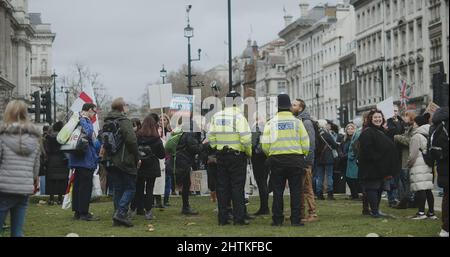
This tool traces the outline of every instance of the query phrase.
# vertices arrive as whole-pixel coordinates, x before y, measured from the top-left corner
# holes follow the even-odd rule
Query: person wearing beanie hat
[[[432,191],[433,187],[434,189],[432,168],[425,163],[423,156],[422,151],[426,151],[427,147],[430,127],[428,123],[429,117],[426,113],[425,115],[419,115],[415,118],[413,135],[410,142],[410,154],[408,159],[407,166],[410,170],[410,187],[411,191],[416,192],[416,202],[419,209],[417,213],[412,219],[415,220],[428,219],[426,218],[434,219],[438,218],[434,215],[434,197]],[[429,209],[427,214],[425,214],[425,203],[428,202]]]
[[[289,95],[284,94],[278,95],[278,103],[279,111],[275,117],[268,122],[265,127],[262,139],[261,139],[263,151],[268,157],[267,163],[271,170],[271,178],[273,191],[272,222],[272,226],[281,226],[284,220],[283,209],[283,196],[286,180],[289,184],[291,201],[291,214],[290,218],[292,226],[303,226],[300,215],[300,197],[302,189],[302,178],[307,167],[307,163],[305,157],[309,152],[309,137],[302,121],[296,118],[289,110],[291,106]]]

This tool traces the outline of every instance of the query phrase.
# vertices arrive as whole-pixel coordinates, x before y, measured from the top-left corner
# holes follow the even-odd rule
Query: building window
[[[414,85],[412,85],[415,80],[415,69],[414,64],[410,66],[410,69],[408,83],[410,83],[412,87]]]
[[[409,51],[414,51],[414,23],[410,22],[412,23],[409,23],[408,28],[409,26]]]
[[[421,62],[418,66],[418,85],[417,85],[420,89],[423,85],[423,80],[424,76],[423,71],[423,65]]]
[[[386,18],[387,23],[390,23],[391,19],[391,9],[390,2],[388,1],[386,1],[386,15],[385,20]]]
[[[393,3],[393,11],[392,15],[395,20],[398,16],[397,12],[398,8],[397,4],[397,0],[394,0]]]
[[[422,48],[423,44],[422,40],[423,40],[422,22],[422,21],[423,20],[419,19],[417,21],[417,38],[416,43],[417,41],[417,47],[418,49]]]
[[[385,46],[386,51],[386,55],[388,59],[391,58],[391,31],[387,31],[386,34],[386,48]]]

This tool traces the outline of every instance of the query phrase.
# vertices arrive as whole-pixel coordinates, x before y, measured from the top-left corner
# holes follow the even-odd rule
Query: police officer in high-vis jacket
[[[271,171],[271,178],[273,189],[273,204],[272,208],[273,218],[272,226],[281,226],[284,220],[283,209],[283,195],[287,179],[289,185],[290,194],[291,200],[291,225],[296,226],[302,226],[300,215],[300,201],[302,177],[307,164],[305,158],[309,151],[309,137],[302,121],[298,119],[290,112],[291,104],[289,96],[281,93],[278,97],[278,114],[266,124],[261,142],[263,150],[268,157],[268,161]]]
[[[227,101],[232,100],[238,100],[237,104],[232,105],[227,102],[224,110],[215,114],[211,120],[208,135],[208,140],[212,148],[217,149],[217,183],[218,217],[219,225],[225,225],[229,224],[229,216],[227,210],[231,199],[232,202],[234,225],[247,225],[249,224],[245,217],[244,189],[246,178],[247,158],[250,158],[252,153],[251,138],[251,132],[247,121],[239,108],[240,102],[240,95],[232,90],[227,96]]]

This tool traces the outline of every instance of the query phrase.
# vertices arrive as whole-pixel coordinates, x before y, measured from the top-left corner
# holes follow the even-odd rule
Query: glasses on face
[[[91,109],[91,111],[95,114],[97,114],[97,111],[95,109]]]

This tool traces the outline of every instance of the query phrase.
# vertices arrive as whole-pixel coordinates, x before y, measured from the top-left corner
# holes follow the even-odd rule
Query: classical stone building
[[[276,39],[260,47],[259,48],[259,58],[257,62],[256,81],[256,99],[258,103],[258,106],[265,106],[266,115],[271,113],[270,106],[270,97],[277,97],[278,94],[287,92],[286,81],[285,64],[284,47],[286,43],[284,39]]]
[[[27,1],[9,0],[0,0],[0,98],[2,98],[0,106],[0,113],[3,113],[4,108],[8,101],[13,97],[27,99],[30,91],[30,64],[31,48],[29,38],[34,32],[29,22],[27,11],[28,6]]]
[[[30,94],[33,90],[31,84],[32,70],[32,43],[40,44],[39,42],[42,35],[48,33],[49,24],[32,24],[28,10],[28,0],[0,0],[0,114],[1,116],[8,101],[13,98],[28,100],[30,99]],[[50,66],[51,53],[47,58],[47,69],[51,70]],[[53,43],[54,35],[51,41]],[[37,55],[41,55],[38,51]]]
[[[289,94],[294,98],[302,98],[306,103],[309,108],[310,113],[317,118],[326,118],[338,123],[337,116],[337,110],[341,106],[340,87],[340,59],[342,56],[344,47],[352,41],[354,36],[354,12],[352,7],[347,1],[334,5],[325,4],[316,6],[309,10],[309,6],[305,1],[301,1],[300,6],[301,17],[294,22],[289,23],[292,17],[289,15],[285,15],[285,21],[287,25],[278,35],[287,41],[286,50],[286,62],[287,84]]]
[[[40,13],[29,13],[31,25],[35,31],[30,41],[32,49],[31,66],[31,85],[32,91],[43,89],[47,90],[54,85],[51,77],[52,71],[51,69],[52,65],[52,45],[54,41],[56,35],[51,31],[51,25],[47,23],[42,22]]]
[[[233,59],[233,67],[232,65],[233,73],[233,89],[238,92],[244,97],[255,97],[256,79],[256,64],[258,57],[258,46],[255,40],[252,45],[252,42],[250,38],[247,42],[247,46],[243,52],[242,55]]]
[[[357,51],[356,57],[357,73],[357,111],[360,112],[367,110],[374,106],[384,98],[384,91],[383,79],[385,59],[383,33],[384,19],[383,12],[384,8],[381,0],[352,0],[351,3],[355,8],[356,16],[356,29]]]
[[[356,60],[356,41],[354,40],[348,43],[343,50],[343,52],[339,59],[340,83],[340,98],[341,114],[342,126],[348,122],[353,120],[357,114],[356,110],[357,106],[357,97],[356,78],[355,74]]]
[[[385,93],[386,97],[393,96],[395,101],[400,102],[401,99],[402,83],[405,83],[411,90],[409,102],[405,108],[417,110],[423,109],[431,99],[431,82],[429,69],[430,59],[430,52],[429,42],[427,35],[429,19],[428,16],[428,9],[425,0],[417,0],[413,1],[401,0],[388,0],[383,2],[384,12],[384,35],[385,43],[384,47],[385,65],[385,75],[382,81],[385,86]]]
[[[322,38],[321,29],[334,19],[335,21],[335,8],[325,5],[316,6],[309,10],[309,5],[306,1],[302,1],[299,5],[300,9],[300,17],[292,23],[292,15],[285,15],[285,19],[286,27],[278,33],[279,37],[286,41],[285,52],[286,63],[287,93],[293,98],[302,98],[306,103],[312,115],[318,116],[317,100],[316,96],[317,90],[314,85],[320,85],[323,55],[322,50]],[[322,94],[323,101],[323,90],[319,94]]]
[[[352,106],[346,106],[341,103],[341,89],[340,85],[341,77],[341,66],[340,58],[344,55],[346,50],[354,39],[355,27],[355,17],[353,7],[347,3],[348,4],[336,4],[336,22],[331,24],[328,29],[324,29],[323,33],[322,43],[323,61],[322,65],[323,98],[321,105],[323,104],[324,108],[322,117],[333,121],[337,124],[345,125],[344,124],[343,120],[338,119],[337,113],[340,108],[344,108],[353,109]]]
[[[449,6],[449,0],[427,0],[429,16],[428,27],[429,34],[425,36],[429,38],[430,64],[430,76],[432,85],[433,101],[442,106],[448,105],[448,98],[449,90],[448,86],[449,78]]]

